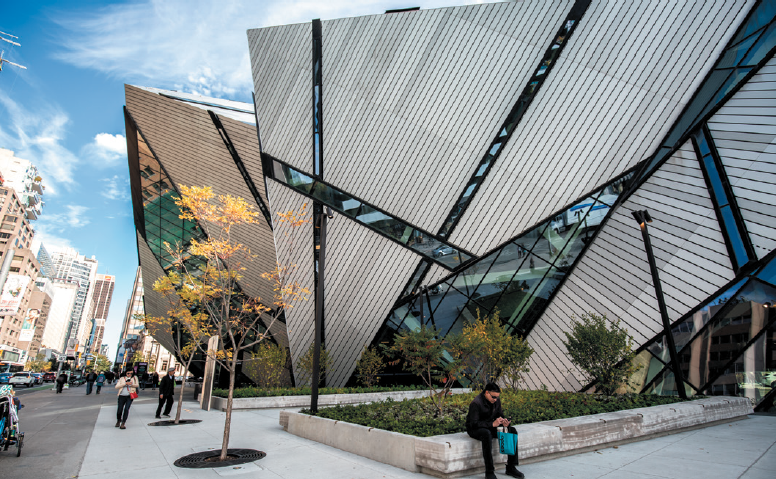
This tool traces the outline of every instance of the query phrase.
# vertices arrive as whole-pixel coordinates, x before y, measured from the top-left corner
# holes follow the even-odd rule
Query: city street
[[[63,390],[63,394],[55,394],[53,383],[46,383],[29,389],[17,387],[16,392],[24,407],[19,414],[21,429],[26,433],[21,457],[16,458],[16,450],[0,451],[0,469],[3,477],[32,478],[68,478],[77,477],[101,406],[106,402],[115,402],[115,392],[112,386],[106,385],[101,394],[85,395],[86,385]],[[154,399],[150,398],[137,401],[149,401]],[[119,451],[121,444],[114,445]]]

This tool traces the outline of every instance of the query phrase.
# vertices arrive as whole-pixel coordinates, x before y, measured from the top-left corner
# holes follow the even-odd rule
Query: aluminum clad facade
[[[751,2],[631,2],[593,1],[549,77],[496,164],[451,237],[452,243],[479,255],[528,228],[651,155],[692,95],[699,81],[712,67],[719,53],[747,13]]]
[[[519,95],[573,1],[527,1],[368,16],[323,22],[323,89],[324,179],[358,197],[378,205],[408,222],[431,231],[438,229]]]
[[[211,186],[216,195],[228,194],[244,198],[250,203],[254,202],[253,197],[207,111],[128,85],[125,90],[127,107],[139,129],[176,186]],[[256,257],[240,282],[241,287],[253,297],[272,298],[272,285],[260,277],[261,272],[270,271],[275,267],[275,253],[272,232],[262,215],[256,224],[234,228],[233,239],[248,246]],[[238,154],[255,164],[260,162],[257,149],[241,148],[235,145]],[[225,117],[222,122],[227,130],[237,131],[250,126]]]
[[[758,257],[762,258],[776,247],[776,61],[772,58],[765,67],[744,86],[709,120],[708,125],[734,192],[748,231]]]
[[[566,355],[562,342],[574,316],[578,317],[589,312],[605,313],[609,319],[620,318],[637,346],[645,343],[663,330],[641,232],[630,212],[647,208],[654,220],[649,228],[670,319],[677,320],[735,277],[696,154],[691,143],[687,142],[680,150],[611,216],[571,275],[567,279],[528,337],[529,343],[537,352],[532,358],[529,380],[534,386],[544,384],[550,389],[576,390],[585,385],[580,382],[581,374],[577,371],[575,378],[567,377],[567,372],[576,370]]]

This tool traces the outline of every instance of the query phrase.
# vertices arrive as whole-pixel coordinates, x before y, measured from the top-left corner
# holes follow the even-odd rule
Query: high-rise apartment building
[[[127,304],[121,332],[120,339],[117,349],[115,363],[119,365],[130,360],[135,351],[143,351],[143,336],[144,324],[137,319],[136,315],[142,315],[145,313],[144,302],[144,289],[141,268],[138,267],[133,285],[133,293]]]
[[[113,292],[115,284],[115,276],[102,274],[97,274],[94,284],[94,290],[92,300],[92,305],[89,317],[94,320],[94,332],[90,348],[91,352],[98,352],[102,343],[105,327],[106,320],[107,320]]]
[[[37,254],[37,258],[41,266],[41,274],[44,276],[53,280],[56,279],[56,269],[49,253],[46,249],[43,244],[40,244],[39,249]]]
[[[98,261],[93,256],[89,258],[82,255],[72,248],[66,248],[59,251],[55,251],[51,255],[56,271],[56,278],[60,280],[77,281],[78,287],[76,298],[66,336],[67,341],[71,344],[62,346],[69,349],[78,344],[78,352],[85,352],[85,346],[92,331],[92,322],[89,316],[94,290],[94,284],[97,274]]]
[[[79,285],[77,281],[54,281],[45,277],[40,277],[36,283],[38,288],[45,291],[49,289],[53,292],[51,304],[44,332],[41,341],[42,347],[50,349],[60,353],[64,353],[63,347],[65,343],[67,331],[72,316]]]
[[[30,220],[34,220],[38,218],[42,211],[44,204],[42,197],[44,192],[42,184],[42,178],[39,174],[37,167],[29,161],[16,157],[13,151],[0,148],[0,174],[2,178],[2,186],[8,187],[14,189],[21,199],[24,206],[25,213],[25,217]]]

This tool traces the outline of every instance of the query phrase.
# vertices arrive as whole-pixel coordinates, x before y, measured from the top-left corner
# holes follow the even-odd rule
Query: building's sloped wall
[[[126,105],[137,125],[177,188],[182,184],[186,186],[210,186],[217,195],[231,195],[241,197],[253,205],[255,201],[207,112],[201,109],[127,85],[126,90]],[[232,232],[232,239],[247,246],[256,257],[245,266],[244,277],[240,284],[244,291],[253,297],[272,298],[272,285],[259,276],[275,267],[275,251],[272,233],[263,216],[259,214],[257,224],[238,227]],[[238,151],[238,153],[255,154],[255,150]],[[225,118],[226,124],[233,127],[235,122]]]
[[[422,284],[426,285],[430,285],[435,283],[442,279],[450,274],[450,270],[436,264],[433,264],[429,269],[429,271],[426,276],[422,283]]]
[[[297,282],[311,291],[306,300],[294,303],[292,308],[286,310],[285,314],[288,339],[297,385],[301,379],[296,368],[298,359],[306,352],[314,338],[314,316],[315,312],[314,289],[314,281],[312,204],[308,199],[285,186],[272,180],[267,180],[271,212],[286,212],[293,211],[298,214],[302,212],[302,207],[307,203],[306,216],[310,221],[300,226],[293,228],[286,222],[275,221],[274,227],[275,243],[278,263],[284,267],[292,268],[289,282]]]
[[[153,286],[157,279],[166,275],[164,271],[148,245],[139,233],[137,233],[138,248],[140,265],[142,269],[142,273],[144,289],[143,296],[144,300],[145,314],[150,316],[159,317],[167,317],[170,306],[170,302],[158,293],[154,291]],[[149,328],[150,334],[166,348],[170,351],[175,351],[172,334],[169,330],[162,328],[154,328]]]
[[[438,230],[545,52],[573,1],[531,1],[428,10],[323,21],[323,97],[324,179],[350,193],[376,205],[411,223],[433,232]],[[304,119],[310,123],[310,76],[306,80]]]
[[[327,245],[325,269],[325,332],[326,346],[333,359],[333,368],[326,385],[338,387],[343,386],[354,372],[358,360],[364,347],[370,345],[404,286],[412,274],[419,258],[416,254],[342,215],[337,214],[328,222]]]
[[[268,208],[269,205],[265,185],[256,129],[254,125],[232,120],[228,118],[220,117],[222,124],[227,132],[253,183],[257,190],[261,199]],[[273,211],[269,211],[272,216],[276,216]]]
[[[613,214],[528,336],[528,341],[535,350],[528,379],[529,386],[538,387],[543,383],[553,390],[578,390],[582,384],[568,370],[576,371],[567,356],[562,342],[565,338],[564,331],[570,331],[571,317],[590,312],[607,315],[610,319],[619,318],[634,338],[637,348],[663,330],[641,231],[632,215],[632,211],[647,209],[654,221],[648,226],[670,319],[675,321],[732,279],[734,275],[725,244],[694,149],[689,141]]]
[[[659,144],[749,9],[750,1],[684,2],[635,2],[593,1],[513,136],[451,237],[452,242],[479,255],[523,231],[649,156]]]
[[[762,258],[776,248],[776,100],[773,95],[776,88],[776,59],[772,59],[746,84],[709,120],[708,125],[722,161],[758,258]]]
[[[311,23],[307,23],[268,28],[248,30],[248,39],[258,120],[264,151],[304,171],[310,171],[312,164],[312,37]]]

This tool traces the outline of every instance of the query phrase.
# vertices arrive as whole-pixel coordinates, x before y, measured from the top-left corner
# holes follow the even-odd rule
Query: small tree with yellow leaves
[[[181,198],[175,198],[175,203],[181,209],[180,219],[199,223],[205,234],[203,239],[192,239],[187,246],[164,244],[172,260],[171,272],[154,285],[155,290],[173,292],[180,306],[171,310],[171,314],[190,336],[192,344],[209,358],[215,360],[229,376],[225,423],[220,460],[227,459],[236,376],[243,354],[253,350],[258,344],[271,337],[270,330],[284,310],[290,309],[298,301],[307,299],[309,291],[290,279],[296,266],[277,264],[274,270],[262,274],[262,278],[273,284],[274,298],[251,297],[244,293],[238,282],[243,280],[243,272],[254,256],[248,247],[236,241],[233,236],[237,230],[258,222],[258,213],[244,199],[227,195],[216,196],[210,187],[188,187],[180,185]],[[287,235],[293,235],[293,229],[309,222],[304,205],[299,213],[292,211],[278,214],[280,223],[286,223],[292,227]],[[217,348],[207,349],[208,338],[218,337]],[[200,261],[187,261],[194,256]]]

